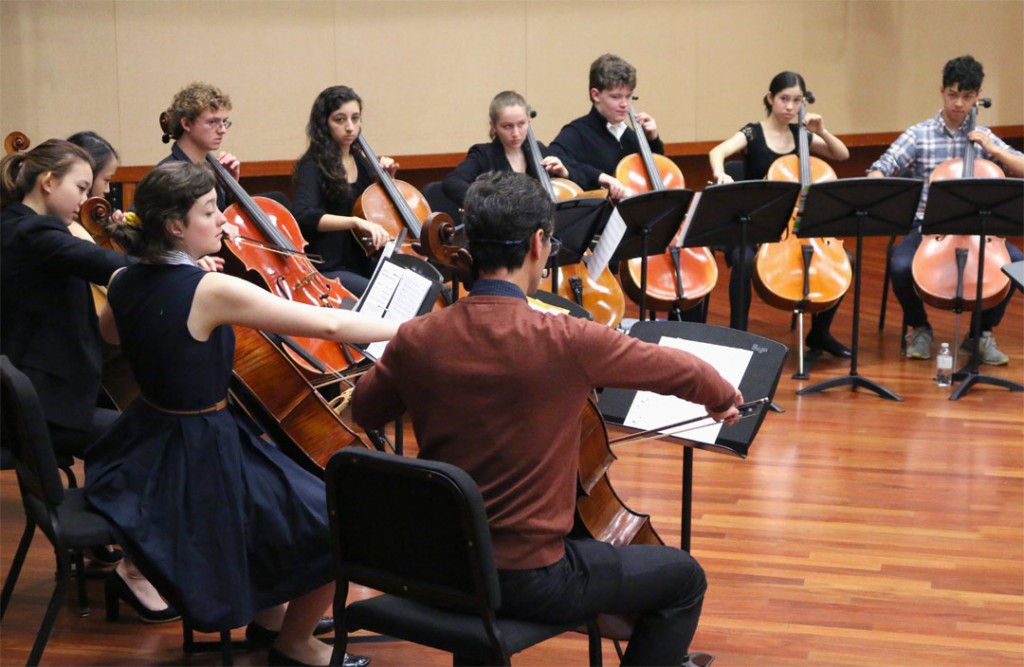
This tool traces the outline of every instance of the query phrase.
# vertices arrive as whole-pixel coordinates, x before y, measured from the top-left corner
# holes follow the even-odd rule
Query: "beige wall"
[[[126,165],[152,164],[166,154],[156,119],[177,89],[194,79],[211,82],[231,93],[234,125],[224,146],[246,160],[291,159],[304,149],[304,126],[313,98],[325,86],[341,82],[353,86],[364,97],[364,132],[379,154],[454,153],[486,138],[486,106],[495,92],[510,87],[524,93],[539,113],[534,125],[539,139],[549,141],[563,123],[587,111],[587,70],[592,59],[607,50],[622,55],[639,68],[638,108],[654,114],[667,142],[720,140],[763,113],[759,101],[773,74],[791,68],[804,74],[830,129],[840,134],[899,130],[936,112],[942,64],[950,57],[970,52],[986,65],[985,91],[995,102],[980,118],[987,126],[1024,124],[1024,1],[770,0],[723,2],[664,1],[246,0],[0,0],[0,133],[21,130],[35,141],[88,128],[102,133],[120,149]]]

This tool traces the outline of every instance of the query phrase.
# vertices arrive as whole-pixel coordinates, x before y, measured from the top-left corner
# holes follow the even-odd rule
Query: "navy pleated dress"
[[[123,271],[112,283],[108,294],[124,349],[143,393],[86,454],[87,500],[117,526],[120,542],[159,591],[202,632],[247,625],[257,611],[295,598],[329,582],[333,578],[324,482],[304,470],[266,440],[244,414],[233,407],[214,409],[227,393],[234,351],[234,331],[225,325],[215,330],[206,342],[192,339],[186,324],[197,285],[206,273],[196,266],[137,264]]]

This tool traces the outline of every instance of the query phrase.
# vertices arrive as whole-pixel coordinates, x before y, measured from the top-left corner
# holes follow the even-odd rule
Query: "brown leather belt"
[[[227,407],[227,397],[210,406],[194,410],[175,410],[162,407],[155,404],[141,395],[138,397],[145,403],[157,411],[169,414],[178,415],[196,415],[217,412]]]

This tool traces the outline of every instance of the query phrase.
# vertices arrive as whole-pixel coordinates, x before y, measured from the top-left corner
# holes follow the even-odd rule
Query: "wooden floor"
[[[869,392],[843,389],[801,398],[794,394],[804,383],[789,379],[797,360],[793,353],[775,399],[786,413],[769,415],[746,461],[697,450],[695,457],[693,551],[711,580],[694,648],[717,655],[716,667],[764,665],[975,665],[1020,667],[1024,656],[1024,394],[979,385],[958,402],[947,401],[950,391],[934,385],[934,363],[901,360],[898,347],[899,306],[890,300],[889,323],[883,334],[877,331],[885,244],[871,239],[865,245],[860,372],[903,396],[903,403],[884,400]],[[70,608],[63,609],[42,662],[55,665],[166,665],[182,663],[180,624],[143,626],[127,608],[118,624],[104,622],[100,582],[90,582],[93,615],[82,619]],[[655,527],[669,543],[679,545],[681,449],[659,441],[617,450],[620,458],[611,471],[614,486],[632,508],[652,514]],[[24,663],[51,589],[52,555],[37,536],[2,629],[0,664]],[[997,333],[999,346],[1012,357],[1007,368],[982,367],[986,374],[1024,382],[1024,306],[1018,293]],[[5,576],[23,523],[13,472],[0,473],[0,564]],[[374,666],[451,664],[448,655],[396,641],[357,647],[373,657]],[[518,665],[586,664],[586,642],[569,634],[515,657]],[[796,345],[787,314],[754,301],[750,331]],[[710,323],[727,323],[726,271],[712,298]],[[812,382],[848,373],[849,364],[828,358],[812,370]],[[937,342],[953,340],[954,316],[932,311]],[[852,298],[846,299],[833,330],[839,338],[850,341]],[[265,665],[266,653],[237,655],[236,665]],[[617,664],[612,647],[606,641],[605,664]],[[192,664],[219,664],[213,655],[192,659]]]

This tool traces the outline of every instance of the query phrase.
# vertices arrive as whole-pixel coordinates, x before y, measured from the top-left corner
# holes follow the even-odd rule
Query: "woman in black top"
[[[326,276],[339,279],[346,288],[358,296],[364,292],[375,264],[366,254],[352,232],[372,238],[375,248],[381,248],[390,238],[388,232],[380,225],[352,215],[355,200],[375,181],[370,169],[352,147],[361,131],[362,101],[354,90],[346,86],[332,86],[321,92],[313,104],[307,126],[308,148],[298,162],[294,172],[295,190],[293,212],[304,237],[309,243],[307,251],[321,256],[325,262],[318,267]],[[380,166],[393,176],[399,166],[392,158],[380,157]]]
[[[461,207],[469,186],[482,174],[491,171],[512,171],[536,177],[525,154],[529,148],[526,144],[527,134],[530,124],[530,108],[524,97],[515,91],[503,91],[495,96],[490,103],[489,112],[491,142],[473,145],[469,150],[467,156],[456,169],[445,177],[442,184],[444,193]],[[551,155],[547,147],[537,142],[542,156],[541,164],[552,175],[573,180],[574,175],[557,156]]]
[[[724,162],[727,157],[742,153],[746,180],[763,179],[776,158],[797,153],[798,114],[806,93],[806,85],[801,75],[787,71],[775,75],[763,100],[767,116],[765,120],[748,124],[731,137],[710,150],[709,157],[716,184],[733,182],[733,178],[724,172]],[[728,254],[729,264],[733,268],[730,279],[731,327],[745,329],[751,300],[751,284],[749,280],[741,284],[740,273],[735,267],[742,261],[746,268],[745,275],[752,278],[756,247],[752,246],[730,248]],[[836,161],[843,161],[849,158],[849,151],[842,141],[826,130],[821,115],[806,112],[805,123],[810,133],[809,151]],[[805,340],[811,349],[828,351],[836,356],[849,357],[851,350],[830,335],[831,323],[839,304],[832,308],[812,316],[812,329]],[[746,312],[739,312],[738,305],[742,297],[746,307]]]

